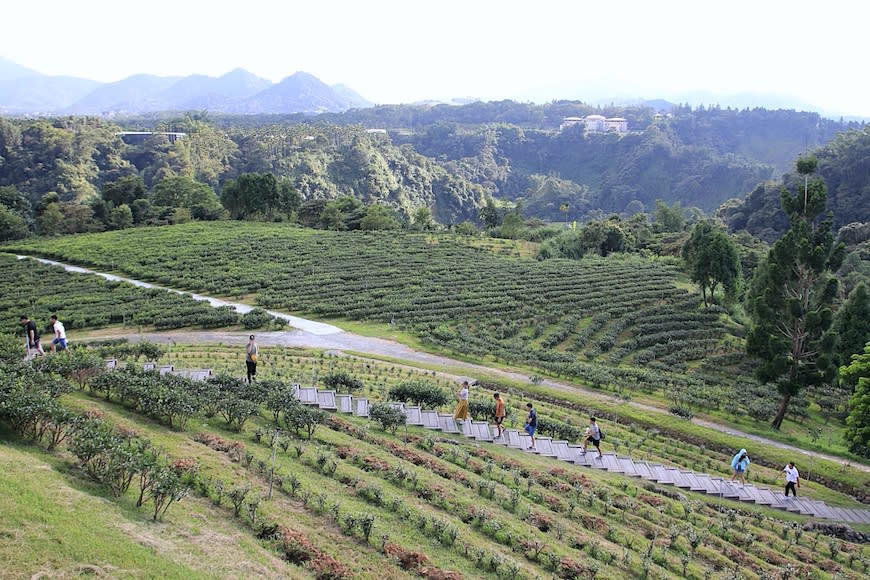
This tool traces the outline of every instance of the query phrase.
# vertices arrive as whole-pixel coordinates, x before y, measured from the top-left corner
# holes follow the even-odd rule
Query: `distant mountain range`
[[[203,75],[193,75],[182,77],[164,77],[141,74],[108,84],[74,77],[44,75],[0,57],[0,114],[27,115],[67,114],[113,116],[165,111],[206,109],[213,112],[249,114],[272,114],[341,112],[349,109],[371,107],[371,103],[345,85],[329,86],[310,74],[300,71],[276,83],[259,77],[243,69],[236,69],[216,78]]]

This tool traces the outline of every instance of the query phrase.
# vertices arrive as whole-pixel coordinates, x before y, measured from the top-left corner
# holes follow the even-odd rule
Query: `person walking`
[[[795,487],[800,488],[799,473],[795,466],[793,461],[790,461],[783,470],[786,479],[785,490],[785,495],[787,499],[789,495],[790,490],[794,497],[798,497],[797,496]]]
[[[27,358],[38,355],[45,355],[44,351],[40,343],[40,336],[36,324],[25,315],[20,315],[20,324],[24,327],[26,338],[26,346]]]
[[[739,451],[733,458],[731,462],[733,473],[731,481],[738,477],[741,481],[741,485],[745,485],[745,481],[744,476],[750,462],[746,449],[744,448]]]
[[[469,409],[468,405],[469,385],[468,381],[463,381],[460,389],[457,393],[458,401],[454,414],[454,419],[464,421],[468,419],[468,413]]]
[[[246,346],[246,356],[247,378],[248,382],[250,385],[255,378],[257,366],[258,354],[258,345],[256,344],[254,335],[249,335],[249,342]]]
[[[495,406],[495,416],[494,421],[498,432],[496,438],[499,439],[503,436],[503,429],[502,424],[506,414],[504,401],[501,398],[499,392],[494,392]]]
[[[67,347],[67,340],[63,323],[58,320],[57,315],[53,315],[50,317],[52,326],[54,333],[54,337],[52,341],[51,350],[53,354],[58,350],[65,351],[69,355],[69,351]]]
[[[599,459],[603,457],[602,453],[600,449],[601,432],[596,421],[596,419],[593,415],[590,419],[590,424],[586,431],[586,436],[583,443],[583,453],[585,454],[588,443],[591,441],[593,445],[598,451],[598,457]]]
[[[532,403],[530,401],[527,405],[528,413],[526,421],[525,430],[531,439],[531,446],[527,449],[534,450],[535,448],[535,439],[534,434],[537,427],[537,415]]]

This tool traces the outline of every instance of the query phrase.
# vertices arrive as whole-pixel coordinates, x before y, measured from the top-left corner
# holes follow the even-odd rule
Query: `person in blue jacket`
[[[735,478],[740,477],[741,485],[745,485],[744,476],[750,462],[746,449],[741,449],[734,457],[731,462],[733,473],[731,480],[733,481]]]

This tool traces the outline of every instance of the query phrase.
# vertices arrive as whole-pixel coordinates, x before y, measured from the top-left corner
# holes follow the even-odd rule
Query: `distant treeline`
[[[488,201],[522,203],[524,215],[551,221],[585,221],[616,213],[625,216],[652,211],[657,199],[709,213],[731,198],[755,203],[759,185],[775,178],[806,148],[825,144],[850,125],[802,112],[677,107],[665,115],[646,107],[593,107],[572,101],[539,105],[507,101],[453,106],[388,106],[317,116],[211,117],[205,112],[162,118],[157,116],[112,122],[97,118],[0,119],[0,187],[4,187],[0,224],[19,232],[21,224],[10,215],[17,214],[29,230],[39,229],[39,219],[50,204],[48,225],[59,219],[65,223],[60,232],[120,227],[127,223],[167,223],[188,219],[215,219],[223,216],[280,219],[314,206],[322,212],[327,201],[344,198],[345,210],[355,202],[386,207],[398,223],[408,223],[423,208],[440,224],[479,223]],[[627,118],[628,133],[587,134],[580,125],[558,130],[563,117],[594,114]],[[844,194],[830,186],[832,204],[848,204],[835,212],[852,220],[870,221],[870,208],[850,207],[856,185],[843,180]],[[851,155],[859,167],[863,158],[847,151],[861,139],[845,136],[833,142],[830,162],[820,154],[821,172],[827,178],[838,173],[836,160]],[[758,224],[732,200],[723,216],[751,231],[776,230],[776,207]],[[119,132],[134,129],[181,132],[186,135],[174,141],[159,133],[133,141]],[[272,182],[245,177],[272,175]],[[360,221],[364,212],[350,208]],[[249,206],[237,205],[240,194]]]

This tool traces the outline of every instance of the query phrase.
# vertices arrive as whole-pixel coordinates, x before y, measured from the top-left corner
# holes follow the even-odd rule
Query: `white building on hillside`
[[[624,133],[628,132],[627,119],[618,117],[607,118],[602,115],[589,115],[584,118],[578,117],[564,117],[560,125],[560,131],[564,131],[566,128],[578,125],[585,125],[585,131],[588,133],[600,133],[611,132]]]
[[[585,120],[581,117],[564,117],[560,125],[560,131],[562,131],[569,127],[584,124]]]
[[[627,120],[624,118],[607,118],[605,121],[606,131],[615,131],[621,133],[627,132]]]
[[[585,119],[586,132],[604,132],[607,130],[606,125],[606,118],[601,115],[588,115]]]

